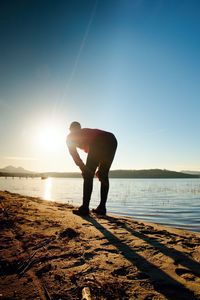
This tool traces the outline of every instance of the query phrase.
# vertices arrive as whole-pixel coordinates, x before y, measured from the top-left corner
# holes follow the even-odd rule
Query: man
[[[99,206],[92,211],[101,215],[106,215],[106,204],[109,188],[109,180],[108,175],[112,162],[114,158],[117,146],[117,141],[115,137],[112,133],[97,129],[81,128],[80,123],[76,122],[72,122],[69,129],[71,131],[67,137],[67,145],[70,153],[75,163],[80,168],[84,180],[83,187],[83,203],[75,213],[79,215],[89,215],[89,205],[92,191],[93,187],[93,180],[95,173],[101,183],[100,195],[101,199]],[[88,154],[86,164],[84,164],[79,155],[77,151],[77,147],[83,150]]]

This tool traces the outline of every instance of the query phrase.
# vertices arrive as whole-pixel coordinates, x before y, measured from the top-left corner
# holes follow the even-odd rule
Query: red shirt
[[[87,153],[89,152],[90,145],[98,139],[109,134],[111,134],[107,132],[102,130],[96,129],[83,128],[83,129],[78,130],[70,133],[67,137],[67,144],[69,151],[72,156],[74,161],[80,168],[84,166],[84,164],[79,155],[76,149],[77,148],[79,148],[83,150]]]

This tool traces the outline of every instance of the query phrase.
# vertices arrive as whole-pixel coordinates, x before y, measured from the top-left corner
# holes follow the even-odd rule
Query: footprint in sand
[[[66,228],[66,229],[60,232],[59,237],[62,238],[68,238],[70,239],[75,238],[79,236],[79,232],[78,232],[71,228]]]
[[[36,276],[39,278],[41,278],[43,274],[43,273],[47,273],[52,270],[52,266],[51,263],[48,264],[40,268],[36,271]]]
[[[191,241],[188,241],[184,242],[181,244],[187,248],[192,248],[192,249],[196,247],[197,246],[199,246],[199,244],[194,243]]]
[[[0,260],[0,276],[6,276],[11,275],[17,273],[17,272],[19,265],[19,261],[17,260],[15,260],[11,262],[7,260]]]
[[[0,226],[1,230],[13,228],[15,224],[15,223],[14,219],[9,219],[7,220],[1,220],[0,222]]]
[[[86,223],[81,224],[85,227],[93,227],[93,225]]]
[[[115,249],[108,249],[100,248],[96,248],[95,251],[98,252],[107,252],[116,254],[119,253],[119,250]]]
[[[120,267],[114,270],[111,274],[114,276],[126,276],[127,279],[132,280],[145,280],[149,279],[149,277],[146,273],[142,272],[135,272],[135,270],[128,266],[124,266]]]
[[[148,280],[150,277],[146,274],[142,272],[138,273],[132,272],[134,273],[129,272],[131,273],[126,276],[127,278],[127,279],[135,281],[134,280],[138,281],[136,280]]]
[[[130,271],[129,267],[121,266],[123,267],[118,268],[111,272],[113,273],[110,273],[114,276],[124,276],[128,275]]]
[[[200,281],[200,276],[189,270],[184,268],[176,268],[175,273],[176,271],[176,274],[187,281]]]
[[[103,237],[99,237],[98,235],[96,236],[95,236],[93,240],[98,241],[105,240],[107,238]],[[107,243],[110,244],[110,242]],[[92,240],[92,239],[91,238],[91,240]]]

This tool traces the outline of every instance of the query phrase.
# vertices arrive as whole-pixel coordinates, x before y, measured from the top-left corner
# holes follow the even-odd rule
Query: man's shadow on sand
[[[165,296],[167,299],[174,300],[175,295],[179,295],[179,299],[184,300],[197,300],[193,292],[167,274],[162,270],[153,264],[137,253],[124,242],[122,241],[111,232],[99,223],[96,219],[91,216],[82,216],[83,219],[89,222],[104,235],[107,240],[115,247],[120,251],[121,255],[135,266],[142,272],[146,274],[151,280],[155,290]],[[135,231],[131,228],[125,223],[120,222],[114,218],[110,217],[102,217],[109,221],[126,230],[134,236],[143,240],[151,245],[156,248],[165,255],[170,257],[181,261],[180,263],[191,270],[194,274],[200,274],[200,264],[194,261],[184,254],[175,249],[171,249],[160,243],[152,238],[149,238],[143,234]]]

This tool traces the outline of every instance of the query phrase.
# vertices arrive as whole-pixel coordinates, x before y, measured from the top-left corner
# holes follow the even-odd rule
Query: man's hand
[[[99,179],[99,170],[97,170],[95,174],[98,179]]]
[[[81,173],[82,171],[82,175],[84,178],[84,174],[86,173],[86,168],[85,164],[82,164],[80,167]]]
[[[83,164],[80,168],[82,173],[82,177],[84,178],[89,176],[91,172],[88,168],[89,167],[85,167],[87,166]]]
[[[82,165],[84,166],[80,166],[82,167],[80,168],[82,173],[82,177],[85,178],[92,176],[94,176],[94,175],[89,168],[85,165]]]

